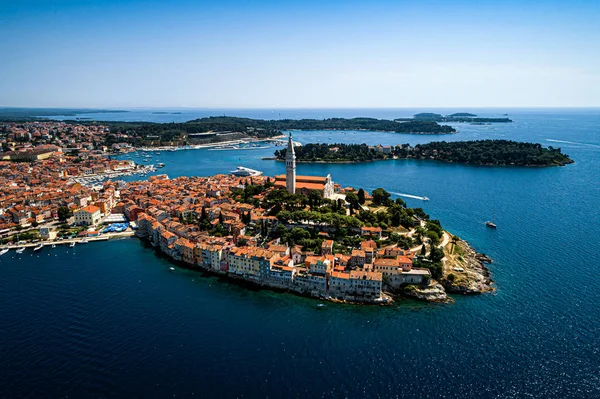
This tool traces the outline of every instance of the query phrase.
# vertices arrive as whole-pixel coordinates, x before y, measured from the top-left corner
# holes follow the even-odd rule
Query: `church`
[[[288,143],[286,157],[286,174],[275,176],[275,187],[281,188],[285,187],[290,194],[300,193],[301,194],[308,195],[311,190],[315,190],[320,192],[324,198],[332,198],[334,194],[334,186],[330,173],[327,177],[309,176],[296,176],[296,157],[291,133],[290,132]]]

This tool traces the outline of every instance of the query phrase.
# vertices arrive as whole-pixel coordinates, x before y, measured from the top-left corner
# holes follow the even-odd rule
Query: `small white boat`
[[[174,267],[170,267],[169,269],[170,271],[174,271],[176,269]]]
[[[75,241],[71,242],[70,246],[71,248],[75,246],[77,244],[74,242]]]
[[[82,238],[81,243],[84,244],[88,243],[88,240],[87,239],[83,239]]]
[[[25,248],[23,247],[19,248],[16,250],[16,253],[21,254],[25,251]]]
[[[318,303],[320,304],[317,304],[317,308],[322,308],[326,307],[326,305],[322,303]]]
[[[7,253],[8,251],[9,253],[9,248],[2,248],[4,249],[0,250],[0,256],[1,256]]]
[[[52,244],[52,248],[56,248],[56,244]]]
[[[494,222],[490,221],[488,221],[485,223],[487,227],[493,228],[497,228],[497,226]]]
[[[41,243],[39,243],[35,248],[34,246],[34,251],[38,251],[42,249],[45,246]]]
[[[423,197],[422,200],[425,201],[429,201],[429,198],[427,197]]]

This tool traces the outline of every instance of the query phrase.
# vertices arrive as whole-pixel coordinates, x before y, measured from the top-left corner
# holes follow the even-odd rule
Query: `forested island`
[[[412,146],[408,144],[392,146],[369,146],[365,144],[307,144],[295,148],[297,162],[314,162],[337,163],[362,162],[390,159],[408,159],[431,160],[479,165],[502,166],[563,166],[574,162],[568,155],[562,153],[560,148],[544,147],[540,144],[520,142],[505,140],[479,140],[477,141],[462,141],[452,142],[440,141]],[[275,156],[277,160],[285,160],[287,149],[275,150]]]
[[[505,123],[512,122],[512,120],[508,118],[483,118],[479,117],[475,114],[469,113],[456,113],[444,116],[436,113],[417,113],[412,119],[408,118],[399,118],[395,121],[416,121],[443,122],[450,122],[471,123],[475,124],[492,123]]]
[[[224,116],[202,118],[179,123],[126,122],[104,121],[64,121],[67,123],[89,125],[100,124],[109,128],[111,133],[107,136],[107,144],[125,142],[138,146],[145,146],[201,144],[254,137],[261,139],[278,136],[287,130],[365,130],[391,132],[411,134],[448,134],[457,132],[454,128],[446,125],[441,125],[434,121],[418,120],[399,121],[370,118],[358,118],[298,119],[266,120]]]
[[[2,107],[0,110],[0,121],[21,121],[44,120],[43,117],[60,116],[75,117],[80,114],[93,114],[116,113],[125,113],[130,111],[120,110],[97,109],[79,108],[72,109],[54,108],[29,108],[7,107]]]

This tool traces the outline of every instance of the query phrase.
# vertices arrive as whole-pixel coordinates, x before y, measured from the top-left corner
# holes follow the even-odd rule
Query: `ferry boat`
[[[25,247],[21,247],[17,249],[16,252],[16,253],[21,254],[25,251]]]
[[[0,250],[0,256],[1,256],[7,253],[8,251],[9,253],[9,248],[2,248],[4,249]]]
[[[242,166],[238,166],[236,169],[230,172],[233,175],[239,177],[245,177],[258,176],[262,175],[263,172],[247,168]]]
[[[497,225],[491,221],[488,221],[485,223],[487,227],[492,228],[497,228]]]
[[[41,243],[39,243],[35,248],[34,246],[34,251],[38,251],[42,249],[45,246]]]

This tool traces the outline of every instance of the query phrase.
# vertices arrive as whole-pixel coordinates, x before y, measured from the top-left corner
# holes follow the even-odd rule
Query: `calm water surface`
[[[429,202],[408,199],[409,206],[421,206],[450,230],[495,259],[491,267],[498,291],[477,297],[457,297],[452,305],[431,305],[408,301],[386,308],[330,305],[319,311],[315,301],[286,294],[248,290],[200,273],[183,270],[169,271],[170,264],[134,239],[25,252],[21,257],[12,252],[0,257],[0,396],[5,397],[358,397],[509,397],[600,398],[600,302],[599,291],[600,244],[600,110],[507,110],[515,124],[485,126],[457,125],[461,133],[451,136],[418,136],[368,132],[293,132],[299,142],[345,142],[393,144],[483,138],[507,138],[559,146],[577,162],[562,168],[491,168],[413,161],[390,161],[356,165],[298,165],[299,174],[331,174],[337,183],[370,189],[381,186],[392,192],[428,196]],[[166,162],[163,172],[171,176],[225,173],[239,165],[260,169],[271,175],[284,172],[284,164],[259,159],[272,154],[274,148],[242,151],[183,151],[162,153],[151,162]],[[391,117],[391,110],[380,110],[353,116]],[[486,229],[483,223],[494,216],[499,229]],[[297,117],[316,117],[313,110],[297,111]],[[506,111],[492,110],[477,114],[496,115]],[[242,116],[261,117],[257,110]]]

